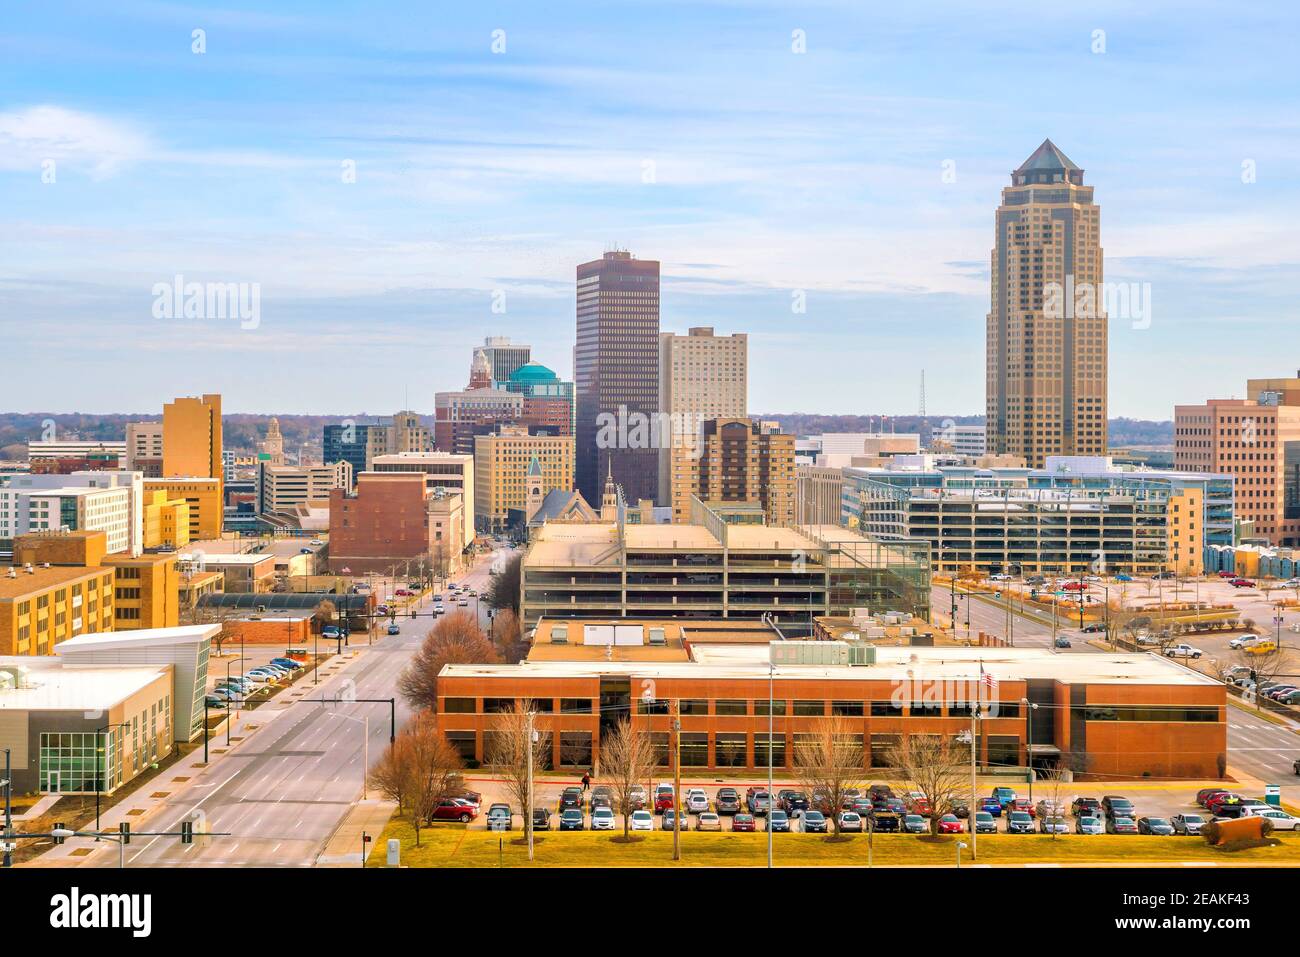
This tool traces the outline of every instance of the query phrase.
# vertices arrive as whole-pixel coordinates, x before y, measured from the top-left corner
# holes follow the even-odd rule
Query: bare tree
[[[459,611],[441,618],[430,631],[398,680],[399,691],[413,708],[437,711],[437,678],[444,665],[451,664],[495,663],[501,660],[499,654],[484,634],[470,613]]]
[[[316,606],[312,617],[318,631],[333,623],[337,614],[337,609],[334,603],[327,599],[323,599]]]
[[[416,845],[420,844],[421,828],[429,821],[440,802],[463,789],[462,762],[459,752],[444,738],[433,713],[419,712],[386,750],[369,779],[389,798],[407,805],[416,835]]]
[[[495,774],[503,779],[507,797],[519,806],[523,817],[525,837],[530,836],[533,828],[530,780],[542,771],[545,745],[533,722],[537,712],[534,701],[526,701],[495,715],[491,722],[488,735],[487,762]]]
[[[863,788],[865,759],[861,726],[840,715],[816,721],[815,730],[797,737],[793,755],[795,769],[801,783],[813,799],[819,798],[823,806],[816,808],[828,816],[835,834],[839,833],[838,812],[849,790]]]
[[[509,558],[501,569],[493,575],[483,597],[487,604],[494,609],[508,608],[518,615],[520,600],[522,555],[516,554]]]
[[[931,834],[937,834],[939,818],[952,812],[959,797],[969,789],[970,771],[970,746],[948,736],[911,734],[903,737],[900,746],[893,752],[892,762],[909,788],[921,794],[928,804],[931,812],[930,822]],[[972,815],[976,808],[971,808]]]
[[[657,756],[648,732],[635,730],[630,717],[624,717],[603,738],[600,754],[600,775],[602,782],[607,783],[613,793],[615,810],[623,816],[623,832],[626,840],[630,829],[630,816],[633,811],[633,792],[644,787],[641,782],[649,779],[657,766]]]
[[[1040,820],[1048,820],[1059,816],[1061,821],[1065,820],[1064,798],[1066,791],[1067,780],[1070,776],[1069,772],[1064,769],[1058,767],[1038,770],[1036,773],[1043,799],[1050,807],[1051,813],[1042,816]],[[1051,833],[1053,841],[1058,837],[1054,829]]]
[[[491,635],[492,640],[503,660],[509,663],[517,663],[526,657],[530,647],[523,639],[519,620],[513,611],[505,607],[495,612],[492,618]]]

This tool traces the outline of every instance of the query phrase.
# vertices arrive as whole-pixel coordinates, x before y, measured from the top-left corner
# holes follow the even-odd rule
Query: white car
[[[1251,805],[1243,809],[1244,816],[1263,817],[1271,821],[1275,830],[1284,831],[1295,831],[1300,823],[1300,819],[1278,808]]]
[[[314,539],[310,541],[310,545],[317,546],[322,546],[325,544],[323,540],[318,539]]]
[[[1166,657],[1180,657],[1198,659],[1202,656],[1202,651],[1186,644],[1176,644],[1166,648],[1164,652]]]
[[[615,830],[615,816],[612,810],[607,807],[597,807],[591,811],[591,830]]]
[[[1235,650],[1240,650],[1253,645],[1262,640],[1261,636],[1253,634],[1244,634],[1230,639],[1228,643],[1229,648]]]
[[[709,811],[709,801],[706,793],[703,789],[697,788],[692,788],[687,790],[685,801],[685,806],[688,813],[700,813]]]
[[[630,820],[630,829],[633,831],[653,831],[653,816],[649,811],[643,810],[637,810],[632,813]]]

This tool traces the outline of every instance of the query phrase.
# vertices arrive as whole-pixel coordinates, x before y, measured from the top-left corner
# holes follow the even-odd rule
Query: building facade
[[[256,490],[258,513],[264,515],[291,511],[295,506],[328,500],[332,491],[337,488],[348,489],[353,485],[352,466],[346,461],[337,461],[327,465],[299,466],[273,465],[263,462],[258,465]]]
[[[1283,546],[1300,546],[1300,378],[1248,380],[1246,399],[1211,400],[1202,405],[1175,407],[1175,468],[1231,474],[1235,480],[1237,518],[1248,525],[1251,534]]]
[[[475,535],[476,486],[474,454],[452,454],[439,451],[423,453],[407,453],[382,456],[375,459],[372,471],[381,473],[414,472],[423,475],[427,491],[434,493],[441,489],[445,493],[458,495],[463,507],[461,511],[463,526],[459,538],[466,544],[473,542]]]
[[[49,655],[60,642],[85,633],[114,630],[114,571],[104,567],[58,567],[26,566],[12,567],[0,575],[0,655]]]
[[[10,545],[14,538],[31,532],[54,531],[105,531],[108,553],[140,554],[144,547],[143,509],[145,490],[141,474],[121,471],[88,471],[68,474],[14,475],[0,489],[0,548]]]
[[[457,492],[444,487],[428,488],[423,473],[403,471],[397,472],[366,472],[358,476],[354,492],[336,488],[331,496],[329,570],[335,574],[347,568],[352,575],[372,573],[391,574],[412,562],[427,561],[433,569],[458,567],[468,541],[464,537],[464,498]]]
[[[158,492],[164,493],[169,501],[184,500],[188,508],[188,537],[191,542],[221,538],[224,513],[222,482],[221,478],[174,478],[144,479],[143,489],[146,496]]]
[[[162,473],[164,477],[183,477],[206,478],[221,480],[224,474],[222,461],[223,439],[220,395],[208,394],[201,397],[180,397],[164,406],[162,423],[163,431],[163,460]]]
[[[485,338],[482,350],[487,366],[491,383],[494,387],[503,388],[517,370],[531,361],[531,346],[521,343],[512,342],[509,336],[490,336]]]
[[[553,489],[568,490],[573,488],[574,437],[570,435],[531,435],[524,426],[502,426],[496,433],[476,438],[474,462],[476,522],[484,532],[499,533],[514,525],[525,525],[529,468],[536,462],[540,474],[538,489],[542,496]]]
[[[796,465],[796,518],[799,524],[840,524],[842,517],[842,504],[844,476],[841,468],[812,465]]]
[[[574,363],[577,404],[576,482],[586,501],[597,501],[606,475],[611,473],[629,501],[655,498],[658,482],[658,454],[645,437],[658,409],[660,262],[634,259],[628,251],[610,251],[597,260],[576,267],[576,335]]]
[[[987,440],[990,453],[1021,455],[1031,467],[1041,467],[1049,455],[1103,455],[1107,448],[1107,318],[1104,311],[1103,258],[1099,229],[1099,209],[1080,169],[1048,139],[1012,175],[1012,185],[1004,188],[996,217],[996,239],[991,262],[991,308],[987,318]]]
[[[670,489],[674,523],[690,522],[692,498],[719,503],[755,502],[763,507],[767,525],[786,526],[795,524],[795,437],[744,417],[707,419],[701,423],[693,448],[675,446],[671,451]]]

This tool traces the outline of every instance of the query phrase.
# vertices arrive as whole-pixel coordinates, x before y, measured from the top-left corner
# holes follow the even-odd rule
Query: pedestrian
[[[584,773],[581,780],[582,788],[585,793],[590,788],[590,771]]]

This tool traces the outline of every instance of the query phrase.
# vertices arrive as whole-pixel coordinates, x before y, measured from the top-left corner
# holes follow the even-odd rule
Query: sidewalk
[[[257,709],[232,713],[228,746],[226,730],[210,735],[208,743],[209,761],[205,764],[202,735],[196,738],[197,746],[180,760],[168,768],[154,781],[115,804],[112,796],[104,797],[100,831],[116,831],[123,820],[129,822],[133,831],[145,830],[148,820],[157,809],[186,789],[207,769],[220,767],[222,756],[235,751],[256,731],[274,721],[300,700],[313,697],[314,687],[310,675],[306,675]],[[56,846],[22,866],[51,867],[77,867],[98,850],[117,847],[113,841],[97,841],[92,838],[71,838],[62,845]],[[322,686],[366,648],[361,646],[324,659],[318,671]]]
[[[371,838],[370,843],[364,845],[364,853],[367,860],[371,853],[386,854],[386,848],[379,847],[379,839],[390,819],[397,809],[396,802],[372,798],[354,804],[316,860],[316,867],[359,867],[364,865],[363,854],[363,833]]]

